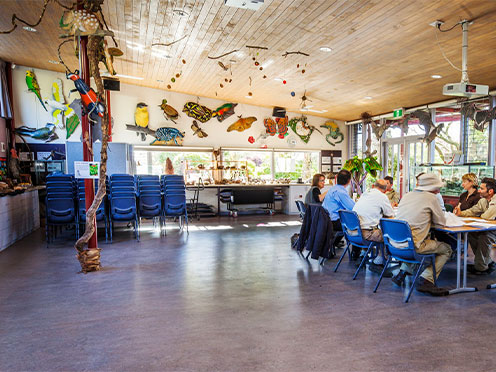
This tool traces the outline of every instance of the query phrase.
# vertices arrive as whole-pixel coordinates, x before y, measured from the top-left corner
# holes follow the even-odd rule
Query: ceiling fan
[[[306,94],[306,90],[305,90],[303,95],[301,98],[300,109],[303,111],[305,111],[313,107],[312,105],[308,105],[307,102],[312,102],[314,101],[310,100]]]

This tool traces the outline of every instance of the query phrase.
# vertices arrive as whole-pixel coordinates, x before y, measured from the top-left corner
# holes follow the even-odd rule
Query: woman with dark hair
[[[325,183],[325,176],[322,174],[316,174],[313,176],[311,189],[307,192],[304,203],[308,205],[309,204],[321,204],[327,194],[327,190],[322,194],[320,190],[324,187]]]

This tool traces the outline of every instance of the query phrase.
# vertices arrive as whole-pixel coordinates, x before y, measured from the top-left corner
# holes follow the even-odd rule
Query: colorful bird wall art
[[[47,123],[44,127],[39,129],[26,126],[21,126],[15,129],[15,133],[20,136],[30,137],[37,140],[41,140],[46,142],[50,142],[59,138],[55,132],[56,128],[56,125],[52,123]]]
[[[213,117],[213,111],[206,107],[194,102],[187,102],[184,106],[183,110],[182,111],[186,113],[186,115],[203,123],[207,122],[209,120]]]
[[[228,127],[227,132],[230,132],[235,130],[239,132],[243,132],[245,130],[250,128],[253,123],[257,120],[257,118],[252,116],[253,117],[242,118],[240,115],[239,119]]]
[[[41,97],[40,91],[40,87],[36,78],[35,72],[31,70],[27,70],[26,73],[26,83],[29,91],[33,92],[37,97],[41,104],[45,110],[46,111],[48,111]]]
[[[63,92],[62,79],[56,79],[52,84],[52,99],[45,100],[46,105],[50,107],[52,111],[52,118],[57,126],[61,120],[62,122],[62,127],[59,128],[62,129],[67,125],[67,121],[74,121],[76,114],[72,108],[66,102]],[[79,125],[79,118],[77,122]]]
[[[94,90],[87,85],[79,76],[79,72],[77,70],[73,73],[66,73],[66,77],[74,82],[75,88],[79,92],[84,108],[83,115],[90,114],[94,112],[99,116],[103,118],[105,110],[105,106],[99,101],[96,94]]]
[[[142,128],[148,128],[149,123],[149,119],[148,106],[145,102],[139,102],[136,107],[134,116],[135,120],[135,125]],[[141,135],[141,140],[144,141],[146,140],[146,133],[143,132],[139,133],[137,131],[137,135]]]
[[[217,117],[217,121],[221,122],[233,115],[235,114],[234,110],[237,105],[237,103],[227,103],[219,107],[214,111],[214,115],[213,116]]]

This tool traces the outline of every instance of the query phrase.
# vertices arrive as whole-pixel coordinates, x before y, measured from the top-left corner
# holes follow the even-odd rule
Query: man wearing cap
[[[450,257],[452,250],[448,244],[435,240],[429,239],[429,233],[432,225],[436,225],[445,226],[446,220],[436,195],[444,185],[437,175],[429,173],[420,175],[417,180],[417,187],[411,192],[406,194],[401,200],[398,207],[396,218],[408,222],[411,228],[414,242],[417,253],[424,254],[436,254],[435,266],[437,278]],[[437,287],[434,283],[432,265],[429,265],[423,272],[416,287],[418,291],[440,296],[448,294],[448,289]],[[400,286],[404,280],[406,275],[413,273],[413,265],[409,264],[402,264],[400,272],[393,278],[393,282]]]
[[[467,269],[470,273],[478,275],[489,274],[496,270],[496,265],[492,260],[490,256],[491,248],[496,242],[496,233],[493,231],[469,233],[468,239],[474,255],[474,265],[468,265]],[[489,220],[496,220],[496,180],[492,178],[484,178],[481,182],[479,193],[481,197],[477,204],[468,209],[461,211],[459,207],[455,208],[454,213],[459,216],[466,217],[470,217],[474,216]]]

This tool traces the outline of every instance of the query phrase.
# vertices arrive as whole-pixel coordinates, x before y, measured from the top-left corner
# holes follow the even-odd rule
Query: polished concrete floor
[[[336,260],[329,261],[323,268],[314,261],[308,262],[290,248],[289,236],[300,229],[295,218],[287,216],[249,216],[234,220],[226,217],[201,220],[192,224],[189,235],[172,229],[162,238],[147,225],[138,244],[124,228],[116,232],[114,244],[101,244],[103,269],[97,273],[78,274],[79,267],[67,233],[47,249],[43,231],[38,231],[0,253],[0,371],[363,371],[490,371],[495,370],[496,290],[486,290],[484,286],[496,277],[469,278],[469,283],[477,285],[481,291],[437,298],[415,293],[409,304],[402,303],[403,291],[386,278],[377,294],[371,292],[378,276],[368,272],[351,281],[354,266],[345,261],[338,273],[331,272]],[[451,261],[441,276],[443,284],[455,285],[455,264]]]

